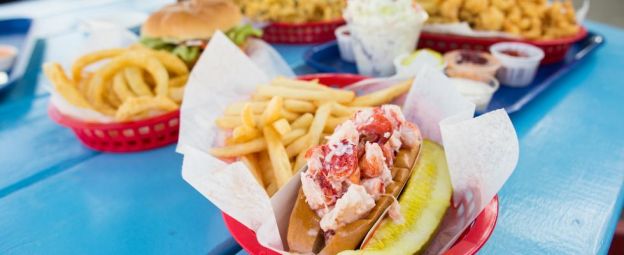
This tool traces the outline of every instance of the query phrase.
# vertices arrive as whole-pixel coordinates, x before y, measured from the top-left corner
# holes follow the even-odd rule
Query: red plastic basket
[[[489,238],[496,224],[498,213],[498,198],[496,195],[488,206],[482,211],[469,228],[468,227],[453,246],[447,251],[446,255],[469,255],[476,254]],[[223,213],[224,222],[235,240],[249,253],[253,255],[277,255],[277,253],[263,246],[258,243],[254,232],[228,215]],[[335,87],[343,87],[367,78],[365,76],[346,74],[314,74],[301,76],[297,79],[306,80],[318,79],[320,83]]]
[[[541,63],[544,64],[554,63],[562,61],[572,44],[584,38],[587,34],[587,30],[582,26],[580,30],[575,36],[565,38],[550,40],[527,40],[517,39],[495,38],[478,38],[454,35],[422,32],[420,36],[418,48],[429,48],[443,53],[449,51],[457,49],[467,49],[483,51],[489,51],[489,47],[496,43],[506,41],[512,41],[528,43],[540,48],[545,52],[545,56]]]
[[[86,146],[97,151],[112,152],[133,152],[146,150],[163,146],[176,142],[178,138],[179,126],[179,118],[180,114],[179,110],[155,117],[139,121],[119,123],[92,123],[86,122],[64,115],[58,111],[59,110],[51,104],[48,109],[48,114],[54,121],[63,126],[71,128],[80,141]]]
[[[334,30],[346,22],[342,19],[333,21],[311,22],[296,24],[278,22],[272,23],[264,29],[263,39],[270,43],[297,44],[304,44],[321,43],[333,40],[335,40]]]

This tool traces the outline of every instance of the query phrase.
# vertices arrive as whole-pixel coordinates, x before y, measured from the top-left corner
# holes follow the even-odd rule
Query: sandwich
[[[188,0],[167,5],[150,16],[141,28],[141,44],[153,49],[169,51],[183,60],[190,66],[194,64],[212,36],[218,30],[223,31],[233,42],[244,50],[249,37],[261,37],[262,32],[248,24],[242,24],[242,16],[239,8],[229,0]]]
[[[417,125],[406,120],[397,105],[384,105],[380,107],[359,110],[354,116],[337,127],[326,143],[309,149],[306,154],[307,167],[301,174],[301,185],[289,221],[287,236],[288,250],[292,252],[310,254],[365,253],[369,250],[382,251],[393,246],[399,247],[388,254],[412,254],[423,250],[435,232],[450,204],[451,187],[445,160],[439,146],[436,153],[429,141],[424,142]],[[433,215],[426,218],[428,228],[412,224],[420,222],[412,216],[414,209],[420,213],[424,210]],[[422,184],[426,181],[435,183],[432,189],[423,189]],[[431,203],[416,201],[424,196],[435,202],[432,210]],[[414,235],[426,237],[419,241],[413,239]],[[429,152],[428,155],[422,155],[423,151]],[[423,144],[428,147],[423,150]]]

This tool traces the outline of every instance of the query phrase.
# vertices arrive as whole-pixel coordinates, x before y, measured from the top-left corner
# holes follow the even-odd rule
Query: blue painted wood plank
[[[624,109],[621,103],[624,96],[624,84],[621,77],[624,64],[624,34],[622,30],[593,23],[588,26],[603,33],[607,39],[606,47],[599,50],[577,69],[523,110],[511,116],[520,138],[520,160],[516,171],[500,193],[500,214],[496,228],[490,240],[482,250],[481,254],[508,254],[511,250],[523,254],[607,254],[616,221],[622,209],[622,186],[624,178]]]
[[[174,145],[147,152],[128,154],[101,154],[67,170],[5,197],[0,204],[0,254],[205,254],[228,236],[219,211],[184,181],[180,177],[181,155],[174,153]]]

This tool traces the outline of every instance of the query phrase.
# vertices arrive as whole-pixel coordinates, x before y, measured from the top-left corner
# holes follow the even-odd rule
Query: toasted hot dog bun
[[[300,190],[290,218],[287,239],[290,252],[306,253],[329,254],[335,254],[341,251],[357,249],[368,232],[394,201],[391,197],[385,196],[380,197],[376,202],[375,207],[363,218],[338,228],[333,236],[325,242],[323,232],[320,228],[320,218],[309,206],[306,201],[302,189]],[[385,194],[397,198],[403,188],[409,179],[419,153],[420,147],[417,146],[413,148],[402,148],[398,152],[391,170],[394,182],[387,186]]]

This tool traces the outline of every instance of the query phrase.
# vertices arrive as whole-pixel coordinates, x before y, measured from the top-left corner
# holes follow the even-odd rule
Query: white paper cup
[[[335,31],[335,35],[337,39],[338,46],[340,55],[343,60],[351,63],[355,62],[354,51],[353,53],[352,41],[350,33],[348,27],[345,25],[338,27]]]
[[[496,75],[501,84],[513,87],[524,87],[530,84],[534,79],[541,60],[544,58],[544,52],[539,48],[529,44],[513,42],[496,43],[490,47],[490,51],[493,56],[501,62],[502,66],[497,72]],[[521,53],[527,56],[514,56],[504,53],[506,51],[512,51]]]
[[[385,77],[395,74],[394,60],[397,56],[412,52],[416,47],[423,26],[428,17],[425,11],[421,11],[416,14],[418,17],[413,24],[383,24],[379,23],[375,24],[367,23],[349,23],[348,25],[352,40],[352,44],[356,65],[359,73],[366,76],[379,77]]]
[[[0,45],[0,71],[6,71],[10,69],[13,65],[15,60],[18,53],[18,49],[16,47],[9,45]]]

